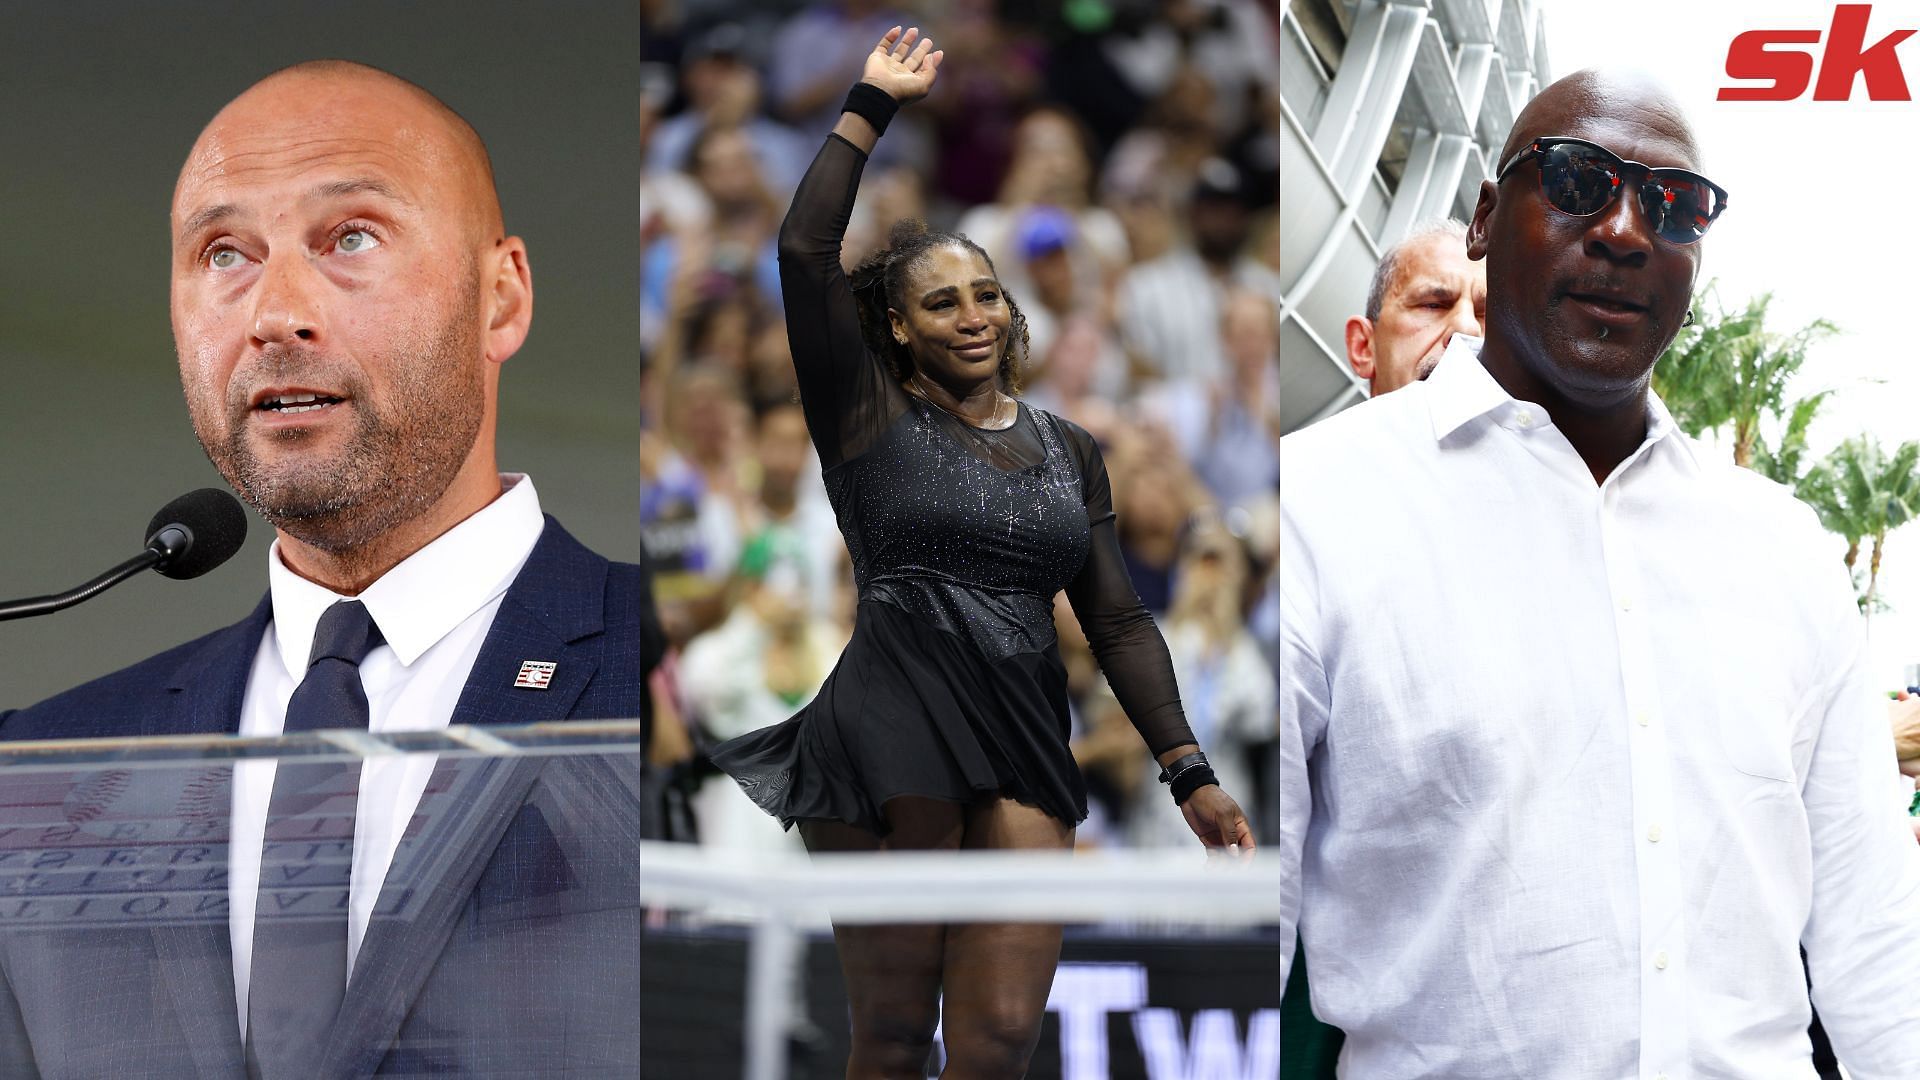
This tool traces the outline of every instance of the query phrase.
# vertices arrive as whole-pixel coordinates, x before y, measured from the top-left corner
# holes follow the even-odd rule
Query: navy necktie
[[[270,1080],[299,1076],[313,1069],[344,996],[347,979],[348,897],[353,831],[360,770],[358,763],[307,763],[284,757],[277,767],[269,806],[256,907],[248,1007],[248,1051],[252,1074]],[[369,709],[358,665],[383,639],[362,602],[341,601],[324,611],[317,625],[307,672],[288,703],[284,731],[289,734],[329,729],[368,729]]]

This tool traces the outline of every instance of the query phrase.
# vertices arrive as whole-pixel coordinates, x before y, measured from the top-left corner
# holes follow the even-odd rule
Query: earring
[[[1682,324],[1684,326],[1692,326],[1695,322],[1695,313],[1690,307],[1687,311]]]

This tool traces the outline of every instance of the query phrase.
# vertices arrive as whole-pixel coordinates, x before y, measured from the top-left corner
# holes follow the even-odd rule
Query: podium
[[[352,965],[347,990],[304,1078],[382,1076],[636,1076],[639,1070],[640,730],[638,721],[575,721],[385,734],[327,731],[280,738],[189,736],[0,743],[0,1077],[247,1077],[239,987],[251,974],[235,961],[235,906],[271,905],[278,918],[333,918],[352,910]],[[262,835],[264,821],[234,814],[235,790],[265,792],[279,761],[360,763],[359,788],[315,792],[311,807]],[[261,881],[263,844],[296,845],[307,858],[282,881]]]

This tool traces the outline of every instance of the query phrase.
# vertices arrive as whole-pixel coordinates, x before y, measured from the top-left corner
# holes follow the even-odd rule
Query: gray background
[[[198,131],[222,105],[260,76],[298,60],[334,56],[372,63],[424,85],[465,116],[490,145],[509,230],[527,239],[537,296],[531,337],[502,375],[501,467],[533,473],[545,507],[593,549],[626,561],[638,556],[637,202],[637,8],[619,0],[525,3],[449,0],[434,3],[294,2],[9,4],[0,39],[0,513],[0,598],[62,591],[138,551],[150,516],[173,496],[199,486],[223,486],[193,438],[180,393],[167,309],[168,205],[176,173]],[[242,617],[264,593],[268,527],[252,517],[247,549],[206,577],[181,583],[145,573],[78,608],[38,619],[0,623],[0,709],[25,705]]]

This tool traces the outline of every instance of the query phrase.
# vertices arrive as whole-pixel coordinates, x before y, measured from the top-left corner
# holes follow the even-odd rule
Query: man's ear
[[[1497,203],[1499,186],[1492,180],[1482,180],[1473,217],[1468,227],[1466,241],[1467,254],[1470,260],[1481,260],[1486,257],[1488,246],[1488,221]]]
[[[1370,382],[1375,372],[1375,360],[1372,342],[1373,326],[1372,321],[1362,316],[1355,316],[1348,319],[1345,325],[1345,337],[1347,354],[1350,366],[1358,377]]]
[[[514,355],[525,341],[530,328],[533,297],[530,266],[524,242],[519,237],[505,237],[482,259],[488,273],[485,309],[487,320],[484,335],[487,358],[495,363],[503,363]]]

